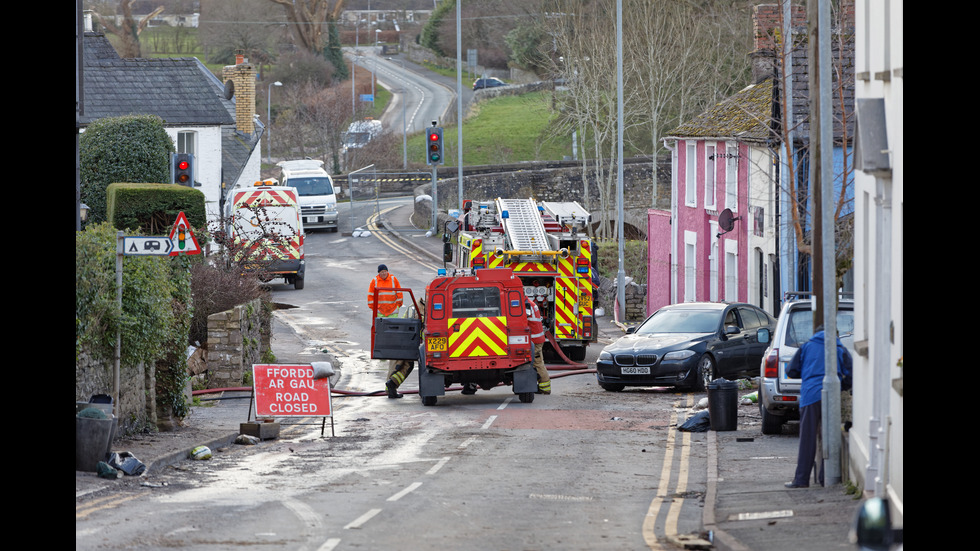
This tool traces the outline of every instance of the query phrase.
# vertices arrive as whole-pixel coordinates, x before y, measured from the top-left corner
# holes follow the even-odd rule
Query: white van
[[[361,148],[372,140],[380,135],[382,131],[382,125],[380,121],[371,119],[364,119],[366,120],[355,121],[351,123],[347,131],[342,135],[343,151],[345,157],[348,151]]]
[[[323,168],[323,161],[309,159],[299,160],[282,161],[276,164],[280,169],[279,180],[282,186],[294,187],[298,191],[304,226],[307,229],[326,228],[334,232],[338,231],[337,191],[331,177]]]

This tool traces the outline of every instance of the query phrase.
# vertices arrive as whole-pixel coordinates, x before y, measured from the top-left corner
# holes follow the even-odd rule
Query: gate
[[[369,221],[384,222],[393,229],[400,232],[425,232],[430,228],[428,223],[422,228],[418,228],[410,223],[406,224],[404,216],[401,223],[386,217],[386,213],[394,207],[400,206],[414,210],[414,189],[420,185],[431,184],[432,178],[431,173],[421,172],[391,172],[375,171],[372,165],[347,174],[350,201],[349,216],[353,235],[358,236],[372,231],[369,225]],[[412,198],[406,206],[406,196]]]

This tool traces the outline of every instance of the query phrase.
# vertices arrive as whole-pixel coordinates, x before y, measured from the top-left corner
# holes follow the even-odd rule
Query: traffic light
[[[428,129],[427,138],[427,155],[426,159],[428,165],[440,165],[444,164],[443,129],[440,127],[432,127]]]
[[[188,153],[174,153],[172,159],[172,183],[194,187],[194,158],[192,154]]]
[[[178,248],[182,251],[186,248],[187,230],[185,226],[179,226],[177,233],[177,244]]]

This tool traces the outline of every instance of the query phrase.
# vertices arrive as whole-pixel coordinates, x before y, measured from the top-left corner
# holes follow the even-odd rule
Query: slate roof
[[[109,55],[106,49],[112,48],[104,37],[86,35],[85,46],[84,89],[85,113],[80,122],[86,124],[100,118],[136,114],[152,114],[160,116],[168,126],[200,126],[234,124],[234,118],[211,82],[202,77],[202,70],[211,73],[195,58],[151,59],[123,59]]]
[[[771,120],[773,101],[773,81],[771,78],[749,86],[668,133],[669,138],[733,138],[742,141],[762,144],[767,143],[772,136],[769,125]]]

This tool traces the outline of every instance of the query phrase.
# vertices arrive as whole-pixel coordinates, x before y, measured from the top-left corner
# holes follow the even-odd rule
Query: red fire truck
[[[417,318],[376,318],[372,335],[372,359],[410,359],[418,362],[419,392],[423,405],[432,407],[452,384],[475,385],[488,390],[502,383],[512,386],[521,402],[531,403],[538,388],[537,375],[532,366],[533,351],[526,311],[524,285],[510,268],[461,270],[434,278],[426,287],[425,300],[419,307],[424,308],[424,321]]]
[[[594,287],[592,277],[594,271],[592,243],[586,232],[591,216],[578,202],[543,202],[539,205],[532,199],[498,199],[494,201],[475,204],[471,201],[464,202],[464,213],[460,218],[461,227],[455,241],[455,262],[459,268],[510,268],[521,281],[526,295],[537,302],[549,333],[549,342],[557,343],[561,357],[576,362],[583,361],[588,343],[597,341],[593,305]]]

